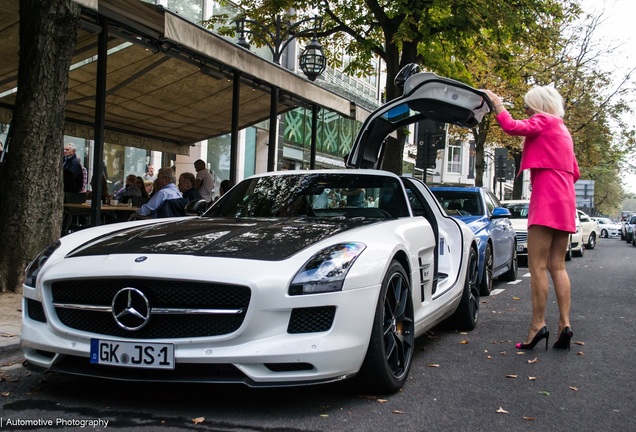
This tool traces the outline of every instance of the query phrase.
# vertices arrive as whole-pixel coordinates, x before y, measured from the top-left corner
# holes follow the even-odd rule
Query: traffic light
[[[515,161],[509,160],[506,161],[505,174],[505,179],[508,180],[514,180],[516,168],[514,162]]]
[[[437,150],[445,148],[446,140],[446,124],[428,119],[420,121],[417,125],[417,153],[415,166],[421,169],[432,168],[436,168]]]

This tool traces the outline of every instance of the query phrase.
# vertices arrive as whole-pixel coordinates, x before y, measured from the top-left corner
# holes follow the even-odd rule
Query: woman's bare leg
[[[554,230],[552,245],[548,265],[548,270],[552,279],[559,309],[559,331],[558,336],[565,327],[570,325],[570,280],[565,265],[565,251],[569,240],[569,236],[567,232]]]
[[[526,343],[530,342],[534,336],[545,324],[545,317],[549,283],[548,276],[548,263],[551,252],[554,230],[545,226],[533,225],[528,228],[528,267],[530,272],[531,278],[532,319],[528,335],[526,339]],[[563,252],[565,255],[565,248]]]

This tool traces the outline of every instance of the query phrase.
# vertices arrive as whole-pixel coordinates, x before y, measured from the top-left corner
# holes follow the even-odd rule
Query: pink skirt
[[[546,226],[555,229],[572,233],[576,232],[576,199],[573,174],[565,171],[551,169],[531,168],[531,185],[532,189],[530,200],[528,219],[528,226],[537,225]]]

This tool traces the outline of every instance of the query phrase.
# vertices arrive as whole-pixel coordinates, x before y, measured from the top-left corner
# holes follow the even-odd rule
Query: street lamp
[[[299,37],[312,37],[311,41],[299,57],[300,68],[312,82],[324,71],[326,64],[326,58],[321,47],[316,38],[316,32],[322,29],[322,17],[313,17],[294,22],[283,20],[281,16],[276,15],[273,25],[273,30],[259,22],[244,18],[236,19],[236,30],[239,37],[237,44],[249,51],[250,45],[246,39],[246,34],[260,40],[271,50],[273,63],[280,64],[280,59],[284,50],[291,41]],[[274,171],[274,164],[277,148],[277,120],[278,114],[277,109],[279,89],[273,85],[271,89],[270,122],[267,171]],[[311,27],[301,29],[305,24],[312,23]]]

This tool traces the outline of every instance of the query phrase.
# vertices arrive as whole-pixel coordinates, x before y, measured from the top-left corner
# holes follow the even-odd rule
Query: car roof
[[[474,187],[468,186],[464,187],[462,186],[430,186],[429,189],[433,191],[435,190],[444,191],[451,191],[472,192],[478,192],[483,189],[479,187]]]

